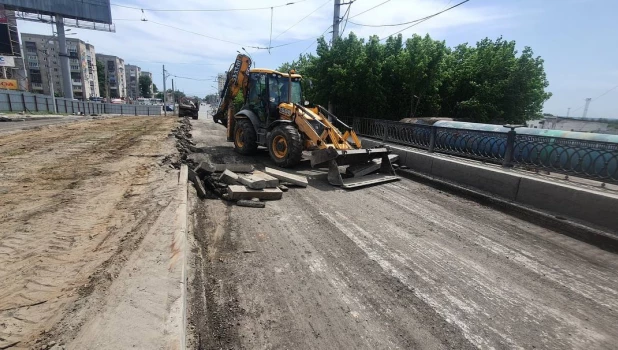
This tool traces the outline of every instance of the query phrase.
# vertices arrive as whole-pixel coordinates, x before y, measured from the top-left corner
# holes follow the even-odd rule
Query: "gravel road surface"
[[[189,320],[192,328],[191,346],[202,349],[236,348],[241,349],[461,349],[465,348],[615,349],[618,342],[618,261],[614,255],[533,223],[525,221],[477,203],[407,179],[353,191],[344,191],[327,184],[324,173],[304,165],[295,170],[310,177],[309,188],[291,188],[280,201],[268,202],[265,209],[237,207],[217,199],[199,200],[192,194],[192,232],[194,249],[191,259]],[[193,122],[193,140],[208,151],[199,156],[219,162],[240,162],[271,166],[266,151],[254,158],[237,156],[224,138],[224,128],[203,115]]]

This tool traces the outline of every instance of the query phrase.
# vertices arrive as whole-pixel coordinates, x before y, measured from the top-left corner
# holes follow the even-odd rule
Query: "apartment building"
[[[63,83],[59,55],[58,39],[54,36],[26,33],[22,33],[21,38],[24,54],[24,61],[29,81],[29,90],[35,93],[50,94],[51,89],[50,80],[53,85],[54,94],[61,97],[63,93]],[[95,57],[95,47],[77,38],[67,38],[67,49],[69,57],[71,81],[73,92],[75,99],[86,100],[91,97],[96,97],[100,96]]]
[[[103,80],[107,94],[102,94],[102,96],[107,96],[110,98],[127,98],[127,87],[125,73],[125,64],[123,59],[113,55],[97,54],[95,59],[100,62],[105,66],[104,70],[105,76],[104,75]]]
[[[226,73],[219,73],[217,77],[218,87],[218,92],[216,92],[220,95],[223,90],[224,90],[225,86],[226,79],[227,75],[227,71]]]
[[[127,97],[133,100],[135,100],[141,96],[140,88],[139,83],[139,78],[141,74],[141,69],[139,66],[127,64],[125,67],[126,80],[127,92]]]
[[[3,32],[0,36],[0,55],[3,56],[12,58],[15,66],[5,66],[2,70],[2,78],[17,80],[18,89],[23,90],[27,90],[27,77],[24,65],[24,60],[22,56],[18,33],[16,16],[14,11],[6,10],[4,9],[3,5],[0,5],[0,32]]]
[[[149,91],[151,95],[151,97],[154,97],[153,84],[153,77],[151,72],[146,71],[142,71],[141,74],[141,76],[146,76],[150,78],[151,83],[149,89]]]

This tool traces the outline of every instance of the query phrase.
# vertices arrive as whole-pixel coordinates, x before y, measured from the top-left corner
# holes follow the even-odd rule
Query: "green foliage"
[[[97,75],[99,87],[99,92],[100,96],[98,97],[104,97],[108,98],[107,93],[105,74],[105,67],[103,63],[97,60],[96,63]]]
[[[205,96],[204,100],[209,104],[214,105],[218,99],[218,95],[216,94],[210,94],[206,96]]]
[[[186,96],[184,92],[177,90],[173,92],[173,97],[175,102],[176,102],[181,98]],[[172,89],[168,89],[167,91],[168,97],[172,94]],[[167,101],[170,102],[172,101]]]
[[[153,84],[153,93],[155,93],[155,94],[159,92],[158,88],[157,88],[156,84]]]
[[[520,55],[516,50],[514,41],[483,39],[474,46],[463,44],[453,48],[446,47],[445,42],[415,35],[404,41],[401,35],[388,38],[383,44],[374,36],[365,41],[352,33],[330,47],[323,38],[318,39],[317,56],[303,55],[293,62],[284,64],[278,69],[283,72],[293,69],[304,76],[304,96],[315,103],[325,105],[332,101],[337,115],[399,120],[406,117],[449,117],[479,122],[521,122],[539,117],[544,103],[552,94],[545,91],[548,85],[541,57],[534,57],[532,50],[527,46]]]
[[[241,110],[243,106],[244,102],[244,97],[242,91],[240,91],[236,96],[233,101],[234,111],[236,112]]]
[[[138,80],[139,85],[140,93],[142,97],[149,98],[152,96],[152,91],[150,91],[151,89],[152,80],[149,76],[143,75],[139,77],[139,82]]]

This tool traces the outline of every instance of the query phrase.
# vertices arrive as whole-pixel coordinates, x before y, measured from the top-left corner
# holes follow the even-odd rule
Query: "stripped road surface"
[[[237,207],[217,199],[199,200],[192,195],[193,217],[191,231],[195,240],[191,268],[189,319],[193,329],[191,343],[195,348],[298,349],[391,349],[396,348],[463,349],[468,348],[615,349],[618,342],[618,261],[615,255],[531,222],[527,222],[480,204],[407,179],[353,191],[344,191],[328,185],[323,172],[312,170],[305,165],[295,170],[310,177],[309,188],[291,188],[280,201],[268,202],[265,209]],[[203,116],[193,123],[193,139],[207,150],[201,157],[218,162],[241,162],[272,166],[265,151],[253,158],[239,156],[232,151],[232,144],[225,142],[224,127]]]

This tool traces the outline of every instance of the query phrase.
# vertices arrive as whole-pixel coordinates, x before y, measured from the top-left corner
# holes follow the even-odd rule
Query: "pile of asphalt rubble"
[[[179,169],[182,164],[187,164],[187,158],[191,151],[195,147],[195,143],[191,140],[192,136],[191,132],[192,126],[186,117],[180,120],[180,125],[173,129],[171,133],[167,136],[176,138],[176,147],[179,153],[178,156],[173,156],[169,159],[170,163],[174,168]]]
[[[200,198],[218,198],[235,203],[240,206],[259,208],[265,208],[265,201],[272,200],[280,200],[289,187],[307,187],[308,182],[306,177],[266,167],[263,171],[256,170],[252,164],[225,164],[206,162],[197,163],[188,155],[194,152],[201,152],[202,149],[195,147],[195,143],[191,139],[191,125],[187,119],[183,119],[178,127],[173,130],[171,134],[177,139],[176,145],[179,154],[177,159],[170,159],[171,166],[179,169],[181,164],[187,164],[189,180],[193,183]]]

